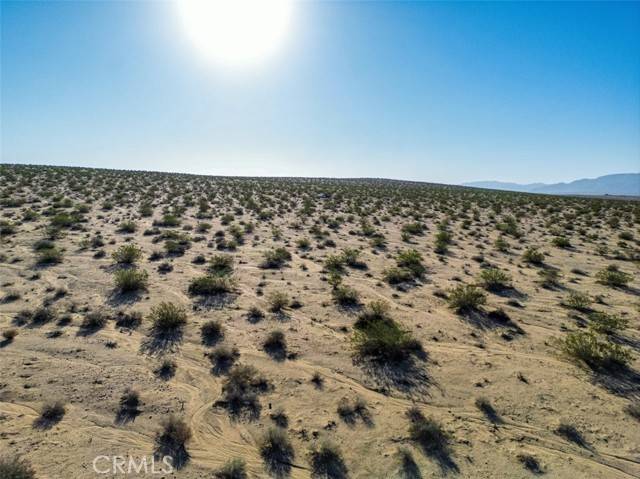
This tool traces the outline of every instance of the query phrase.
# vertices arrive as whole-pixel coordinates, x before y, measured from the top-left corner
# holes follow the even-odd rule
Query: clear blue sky
[[[640,171],[640,3],[297,3],[290,33],[278,54],[261,65],[235,71],[205,62],[194,50],[170,2],[2,2],[1,18],[1,121],[1,162],[72,165],[236,175],[353,176],[400,178],[451,183],[485,179],[553,182],[613,173]]]

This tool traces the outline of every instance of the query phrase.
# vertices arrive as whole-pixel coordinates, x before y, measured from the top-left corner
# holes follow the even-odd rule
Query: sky
[[[209,61],[195,47],[178,16],[176,5],[168,1],[1,2],[1,21],[1,163],[25,163],[252,176],[382,177],[456,184],[476,180],[553,182],[640,170],[640,2],[502,3],[296,2],[285,39],[273,55],[256,64],[234,67]]]

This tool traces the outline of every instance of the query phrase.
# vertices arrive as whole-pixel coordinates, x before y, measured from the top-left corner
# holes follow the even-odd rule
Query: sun
[[[177,0],[178,12],[187,34],[204,56],[217,63],[229,65],[246,65],[258,63],[273,55],[281,45],[288,32],[293,8],[293,0]]]

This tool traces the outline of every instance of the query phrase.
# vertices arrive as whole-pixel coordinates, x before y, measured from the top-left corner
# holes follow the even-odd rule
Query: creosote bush
[[[488,268],[481,271],[480,276],[480,282],[484,288],[490,291],[499,291],[507,288],[511,286],[511,278],[509,274],[497,268]]]
[[[560,343],[562,349],[568,356],[584,363],[592,369],[614,369],[627,367],[631,360],[631,352],[622,346],[611,342],[607,338],[592,331],[576,331],[568,334]]]
[[[609,286],[614,287],[626,287],[633,279],[632,275],[619,270],[616,265],[610,265],[609,267],[596,273],[596,279],[598,283]]]
[[[486,303],[486,296],[484,292],[475,286],[471,285],[459,285],[449,292],[448,300],[449,306],[460,313],[476,310]]]
[[[188,288],[188,292],[193,295],[209,296],[225,294],[233,292],[235,285],[235,281],[231,278],[227,276],[213,275],[205,275],[191,280]]]
[[[247,479],[246,463],[243,459],[239,458],[233,458],[225,463],[222,467],[216,470],[213,475],[215,479]]]
[[[16,456],[4,456],[0,458],[0,478],[5,479],[35,479],[36,476],[35,472],[28,461],[21,459]]]
[[[119,247],[112,255],[115,262],[121,264],[132,264],[138,261],[142,256],[142,250],[133,244],[126,244]]]

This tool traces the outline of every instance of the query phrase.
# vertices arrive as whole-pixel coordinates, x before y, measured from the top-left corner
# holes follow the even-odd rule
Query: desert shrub
[[[209,320],[204,323],[201,327],[201,332],[202,342],[205,344],[213,344],[220,340],[224,335],[224,330],[221,322],[216,320]]]
[[[37,260],[38,264],[56,264],[62,262],[63,254],[61,250],[56,247],[47,248],[38,250],[38,255]]]
[[[213,472],[214,478],[219,479],[247,479],[246,467],[246,463],[243,459],[239,458],[233,458],[225,463],[222,467]]]
[[[571,243],[569,239],[565,237],[559,236],[558,237],[554,237],[551,242],[554,246],[561,248],[569,248],[571,247]]]
[[[475,404],[476,406],[491,422],[496,423],[500,422],[500,417],[491,403],[486,397],[480,397],[476,399]]]
[[[57,314],[55,310],[49,307],[44,306],[35,310],[31,316],[31,320],[33,324],[44,324],[54,320],[57,318]]]
[[[328,440],[323,440],[318,447],[316,446],[312,447],[309,454],[309,460],[313,478],[343,478],[347,477],[347,468],[345,464],[340,450],[336,444]]]
[[[425,452],[431,454],[439,454],[448,450],[450,443],[450,436],[435,419],[425,417],[417,408],[412,408],[406,413],[411,422],[409,428],[409,437],[414,442]]]
[[[401,228],[401,232],[411,236],[412,235],[421,235],[425,231],[426,227],[425,225],[419,222],[415,222],[411,223],[404,224]]]
[[[498,291],[510,287],[511,283],[511,278],[509,274],[497,268],[488,268],[481,271],[480,276],[480,282],[484,288],[490,291]]]
[[[97,330],[102,328],[106,325],[108,317],[103,311],[94,311],[88,313],[84,318],[80,326],[81,329],[88,330]]]
[[[184,326],[187,321],[187,313],[183,308],[172,303],[167,302],[163,302],[152,308],[149,316],[153,329],[157,332],[167,332],[174,331]]]
[[[260,266],[261,268],[268,269],[277,269],[282,267],[287,262],[291,260],[291,254],[284,248],[280,247],[270,250],[266,251],[263,255],[264,259]]]
[[[345,397],[344,397],[338,402],[337,411],[338,414],[342,420],[349,424],[355,423],[356,418],[360,417],[365,423],[371,423],[371,420],[368,406],[365,400],[359,396],[352,401]]]
[[[411,271],[403,268],[392,267],[385,270],[383,274],[385,281],[391,284],[399,284],[405,282],[411,281],[414,277]]]
[[[240,355],[238,348],[228,346],[223,344],[216,347],[209,353],[207,355],[214,366],[214,373],[217,374],[227,372]]]
[[[582,447],[587,447],[588,445],[586,441],[580,432],[571,424],[565,422],[561,422],[557,427],[554,432],[565,439],[574,443]]]
[[[126,244],[119,247],[112,255],[113,258],[116,263],[123,264],[132,264],[139,260],[142,256],[142,250],[133,244]]]
[[[36,427],[46,429],[59,422],[63,418],[66,411],[64,405],[61,401],[51,401],[44,404],[40,412],[40,416],[37,418],[35,423]]]
[[[324,262],[324,269],[332,273],[342,273],[343,271],[344,262],[342,257],[338,255],[327,255]]]
[[[458,312],[462,312],[476,310],[486,303],[486,295],[478,287],[471,285],[459,285],[450,291],[448,299],[449,306]]]
[[[226,254],[219,254],[213,256],[209,263],[209,271],[212,275],[221,276],[225,276],[230,275],[233,271],[233,256]]]
[[[422,256],[417,250],[413,249],[410,249],[399,252],[396,259],[397,264],[400,268],[404,268],[408,270],[412,273],[414,277],[419,278],[425,273],[426,269],[422,263]]]
[[[140,404],[140,397],[138,392],[133,389],[127,388],[124,392],[119,401],[119,406],[122,413],[130,415],[136,413]]]
[[[614,334],[626,328],[629,324],[629,320],[618,315],[597,311],[589,313],[590,322],[589,327],[597,333]]]
[[[280,475],[283,468],[288,468],[294,457],[294,449],[286,433],[283,429],[275,427],[270,427],[261,439],[259,443],[259,450],[267,468],[272,473],[278,473],[275,475]]]
[[[180,222],[180,220],[177,216],[170,214],[165,214],[162,218],[161,220],[157,220],[153,222],[154,227],[155,226],[166,227],[172,227],[179,226]]]
[[[545,256],[543,252],[539,251],[536,247],[528,247],[525,251],[522,256],[523,260],[527,263],[538,265],[543,264]]]
[[[191,280],[188,288],[188,292],[193,295],[201,295],[205,296],[214,295],[218,295],[232,292],[234,288],[235,284],[234,280],[226,276],[210,275],[205,275]]]
[[[637,420],[640,421],[640,402],[635,401],[631,403],[626,406],[625,411],[628,414]]]
[[[532,455],[524,453],[517,455],[517,458],[524,467],[528,470],[535,474],[542,474],[544,471],[538,459]]]
[[[275,330],[270,332],[266,338],[263,343],[263,347],[266,352],[272,356],[275,356],[279,358],[283,358],[286,354],[287,345],[285,335],[281,330]]]
[[[559,271],[557,269],[549,268],[545,268],[538,271],[538,275],[540,278],[540,282],[541,286],[548,288],[556,287],[560,284],[559,280],[561,276]]]
[[[145,270],[137,269],[122,269],[115,272],[114,277],[115,287],[124,293],[146,289],[148,281],[148,274]]]
[[[334,301],[342,306],[353,306],[359,304],[359,295],[357,291],[353,288],[348,286],[343,285],[339,285],[332,290],[332,294]]]
[[[285,293],[280,291],[276,291],[271,293],[268,297],[269,309],[273,312],[279,312],[288,306],[290,302],[288,295]]]
[[[508,252],[510,248],[510,247],[509,243],[502,237],[500,237],[495,240],[494,245],[497,250],[501,252]]]
[[[257,322],[261,320],[265,317],[265,313],[258,307],[257,306],[254,306],[250,307],[247,313],[247,317],[249,321],[253,322]]]
[[[342,262],[348,266],[355,268],[361,268],[365,267],[365,264],[359,260],[360,255],[360,251],[356,249],[352,248],[345,248],[340,255]]]
[[[156,436],[156,452],[162,456],[168,456],[172,458],[174,467],[180,468],[189,460],[189,455],[186,449],[186,445],[192,435],[191,428],[182,420],[172,415],[161,422],[161,429]]]
[[[613,287],[626,287],[628,283],[632,281],[633,277],[632,275],[619,270],[616,265],[610,265],[609,267],[596,273],[596,281],[601,284]]]
[[[174,376],[177,369],[177,363],[173,360],[169,358],[164,358],[158,366],[154,371],[155,374],[162,379],[168,379]]]
[[[370,316],[366,317],[361,316],[355,324],[355,330],[352,339],[357,356],[381,361],[403,361],[413,354],[419,354],[422,350],[422,346],[409,332],[400,327],[397,323],[387,316],[383,317]]]
[[[12,342],[18,334],[18,330],[14,328],[9,328],[11,329],[7,329],[2,332],[2,336],[6,342]]]
[[[227,378],[222,387],[222,403],[232,414],[237,415],[247,410],[253,416],[259,409],[258,394],[266,392],[269,388],[269,383],[253,366],[245,365],[238,365],[232,368]]]
[[[26,461],[15,456],[6,456],[4,457],[0,457],[0,477],[4,479],[36,479],[35,471],[32,468],[29,462]]]
[[[306,250],[310,248],[311,244],[309,239],[307,238],[301,238],[296,241],[296,244],[299,249]]]
[[[584,311],[588,310],[592,301],[590,297],[586,294],[576,291],[571,291],[568,296],[564,303],[568,307],[580,311]]]
[[[135,222],[131,221],[124,221],[119,224],[118,231],[124,233],[134,233],[137,229],[137,225]]]
[[[627,366],[631,359],[631,354],[629,350],[617,344],[611,342],[592,331],[579,331],[570,333],[561,342],[561,346],[563,350],[568,356],[583,362],[593,369],[598,369],[603,368],[608,369]]]

